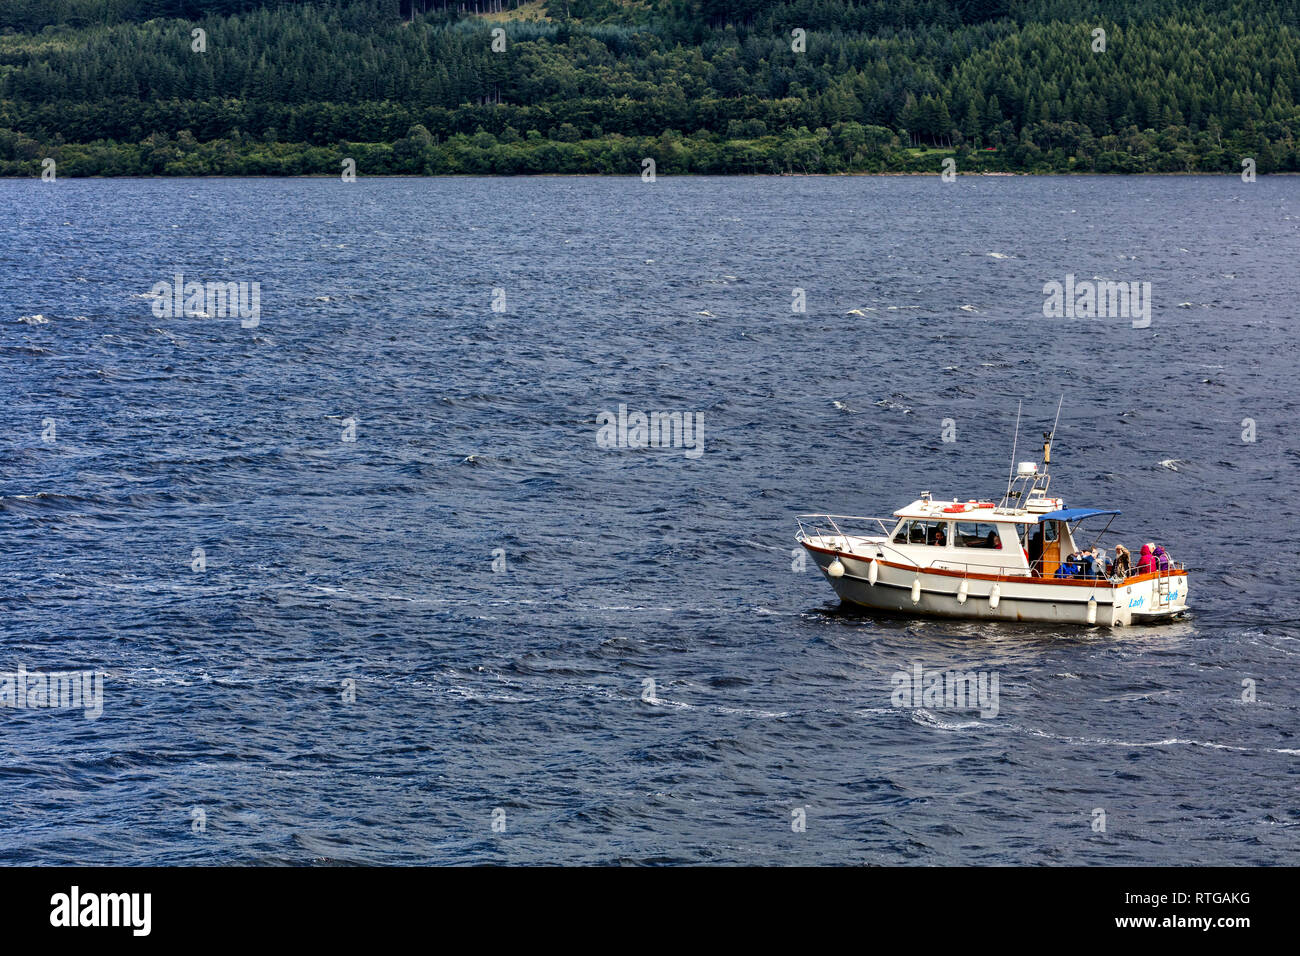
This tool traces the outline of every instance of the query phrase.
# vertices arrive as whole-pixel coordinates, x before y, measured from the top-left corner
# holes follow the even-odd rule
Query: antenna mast
[[[1010,497],[1011,489],[1014,478],[1016,459],[1016,449],[1018,441],[1018,432],[1021,415],[1022,400],[1018,400],[1017,416],[1014,436],[1013,437],[1013,447],[1009,472],[1007,488],[1001,503],[1001,507],[1006,507]]]
[[[1059,403],[1055,421],[1052,430],[1048,433],[1044,433],[1044,466],[1043,473],[1046,475],[1050,467],[1050,461],[1051,447],[1055,432],[1059,423],[1059,418],[1064,396],[1062,393]]]

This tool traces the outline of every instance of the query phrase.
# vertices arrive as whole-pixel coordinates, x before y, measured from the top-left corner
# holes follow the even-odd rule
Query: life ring
[[[943,509],[943,513],[963,513],[968,510],[968,506],[964,504],[956,503]]]

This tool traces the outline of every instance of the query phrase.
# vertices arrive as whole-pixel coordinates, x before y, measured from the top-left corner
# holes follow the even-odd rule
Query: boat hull
[[[1117,586],[1108,581],[1063,580],[992,574],[970,574],[933,568],[918,569],[866,555],[860,556],[818,547],[802,542],[841,600],[867,608],[904,614],[983,620],[1018,621],[1117,627],[1170,619],[1186,611],[1187,579],[1184,571],[1173,571],[1164,576],[1167,587],[1162,594],[1159,573],[1132,577]],[[842,575],[833,576],[828,569],[837,558],[844,569]],[[876,565],[872,583],[872,560]]]

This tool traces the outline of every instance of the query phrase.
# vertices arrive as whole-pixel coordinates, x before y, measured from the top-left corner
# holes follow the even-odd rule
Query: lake
[[[2,712],[0,858],[4,863],[363,864],[1284,864],[1300,851],[1300,601],[1293,583],[1300,487],[1296,373],[1300,179],[1191,177],[608,178],[0,181],[0,373],[2,377],[0,671],[102,673],[101,713],[31,704]],[[1018,459],[1035,459],[1063,394],[1051,488],[1071,505],[1121,508],[1114,527],[1131,549],[1157,539],[1190,568],[1191,615],[1176,624],[1115,630],[881,618],[840,608],[828,584],[793,551],[796,513],[887,514],[919,496],[1000,497],[1022,399]],[[893,705],[893,675],[916,667],[997,673],[998,714]],[[1045,286],[1070,281],[1148,289],[1143,315],[1044,316]],[[653,448],[599,430],[623,416],[681,413],[692,434]],[[171,294],[177,277],[226,289],[245,310]]]

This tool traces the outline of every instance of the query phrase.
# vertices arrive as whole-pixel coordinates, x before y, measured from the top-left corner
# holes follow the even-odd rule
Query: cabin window
[[[926,524],[926,543],[933,546],[942,547],[946,546],[950,540],[949,523],[945,521],[933,521]]]
[[[927,533],[926,522],[920,521],[903,521],[894,535],[894,542],[898,544],[925,544],[927,540]]]
[[[1041,552],[1042,546],[1046,543],[1057,542],[1059,530],[1057,523],[1053,521],[1032,525],[1024,525],[1026,541],[1025,547],[1030,551],[1032,556],[1035,551]]]
[[[914,520],[902,522],[895,533],[893,540],[895,544],[906,544],[925,545],[943,547],[947,545],[950,535],[948,521],[927,521]]]
[[[955,533],[954,544],[959,547],[974,548],[1001,549],[1002,545],[1000,534],[994,524],[978,522],[958,522],[955,526]]]

